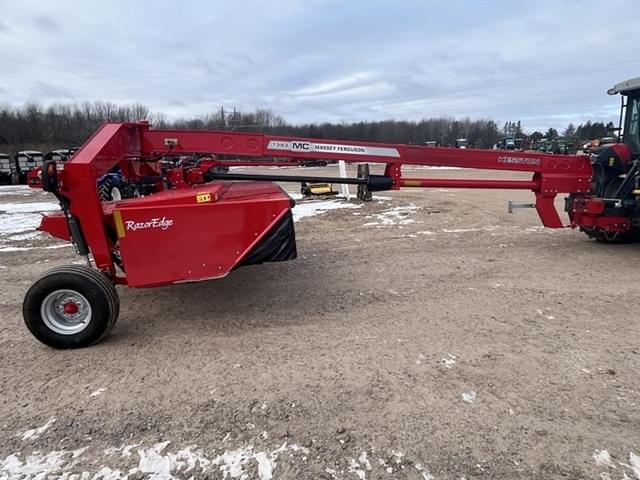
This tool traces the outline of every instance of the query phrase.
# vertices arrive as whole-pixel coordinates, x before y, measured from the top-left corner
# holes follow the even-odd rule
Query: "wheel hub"
[[[64,314],[69,315],[73,315],[79,312],[79,305],[72,300],[71,300],[69,301],[63,305],[63,308]]]
[[[72,290],[57,290],[46,296],[41,305],[41,313],[42,319],[48,328],[57,333],[63,335],[74,335],[84,330],[91,321],[92,313],[91,307],[87,299],[79,292]]]

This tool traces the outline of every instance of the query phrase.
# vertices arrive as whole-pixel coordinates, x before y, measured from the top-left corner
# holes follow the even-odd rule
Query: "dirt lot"
[[[351,208],[340,208],[300,219],[296,224],[299,257],[296,261],[243,268],[222,280],[145,290],[119,288],[122,304],[120,319],[110,338],[93,348],[58,352],[36,342],[22,325],[21,304],[24,293],[37,276],[54,265],[80,261],[69,248],[43,236],[25,235],[11,225],[29,224],[29,207],[15,209],[16,204],[52,201],[43,193],[0,187],[0,478],[44,478],[151,478],[406,479],[640,478],[640,378],[638,245],[603,246],[577,232],[544,230],[532,209],[507,215],[506,200],[532,201],[528,192],[413,190],[380,194],[375,202]],[[477,172],[422,170],[413,174],[478,176]],[[331,169],[312,169],[322,175]]]

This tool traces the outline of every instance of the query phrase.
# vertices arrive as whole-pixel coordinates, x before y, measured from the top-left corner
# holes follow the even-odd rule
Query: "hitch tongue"
[[[536,205],[532,203],[515,203],[511,200],[508,200],[508,213],[510,214],[514,213],[514,210],[517,209],[532,208],[536,208]]]

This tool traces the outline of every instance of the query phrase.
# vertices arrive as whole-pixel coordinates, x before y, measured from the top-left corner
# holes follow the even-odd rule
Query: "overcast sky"
[[[269,107],[291,123],[388,119],[413,119],[442,116],[522,120],[526,130],[565,126],[569,121],[616,120],[620,99],[606,95],[607,88],[620,81],[640,75],[640,29],[638,0],[580,1],[537,0],[532,2],[506,1],[331,1],[327,0],[229,1],[22,0],[3,3],[0,19],[0,103],[19,105],[31,100],[42,103],[103,100],[119,103],[141,103],[172,118],[201,115],[221,107],[248,110]]]

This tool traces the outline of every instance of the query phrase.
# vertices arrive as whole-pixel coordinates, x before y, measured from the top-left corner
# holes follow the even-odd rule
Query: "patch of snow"
[[[406,218],[420,208],[413,204],[406,206],[400,206],[389,209],[377,214],[368,215],[364,218],[375,219],[375,221],[365,223],[364,226],[380,226],[403,225],[416,223],[415,219]]]
[[[0,252],[8,252],[27,251],[33,249],[33,247],[18,247],[10,246],[6,246],[4,247],[0,247]]]
[[[357,476],[359,480],[366,480],[366,471],[362,469],[361,465],[354,459],[352,458],[350,459],[349,460],[348,473],[352,473],[356,475]]]
[[[260,479],[265,479],[269,480],[273,478],[273,469],[276,463],[272,463],[265,452],[257,452],[254,457],[258,465],[258,475]]]
[[[370,462],[367,457],[367,452],[363,451],[359,457],[358,460],[366,469],[367,470],[372,470],[372,467]]]
[[[9,237],[9,240],[16,241],[30,240],[33,239],[37,238],[40,234],[40,232],[36,231],[32,232],[29,232],[21,234],[13,235]]]
[[[0,214],[0,234],[16,234],[35,229],[40,223],[42,217],[38,214]]]
[[[421,475],[423,480],[434,480],[434,477],[419,463],[418,463],[414,465],[416,469]]]
[[[266,452],[254,452],[252,446],[232,451],[227,451],[212,460],[211,464],[218,466],[223,478],[242,479],[247,478],[244,466],[251,461],[255,461],[258,465],[258,478],[261,480],[271,480],[273,477],[273,472],[277,465],[276,461],[280,453],[290,450],[295,452],[300,451],[306,454],[309,453],[308,449],[294,445],[287,445],[286,441],[282,446],[267,454]]]
[[[118,469],[114,470],[108,467],[103,467],[91,478],[87,471],[82,473],[81,480],[92,478],[92,480],[99,480],[97,479],[106,480],[123,480],[127,478],[127,475],[126,475]]]
[[[537,310],[536,308],[536,313],[539,315],[544,316],[546,320],[555,320],[555,318],[554,316],[547,313],[543,312],[543,310],[538,308]],[[549,311],[550,309],[548,308],[545,310]]]
[[[70,244],[63,244],[53,245],[42,247],[37,247],[29,246],[25,247],[7,246],[0,247],[0,252],[12,252],[25,251],[37,249],[57,249],[71,247],[74,245]],[[86,262],[80,262],[80,264],[84,264]]]
[[[611,467],[615,468],[611,460],[610,453],[606,450],[596,450],[592,455],[597,465]]]
[[[462,400],[468,403],[473,403],[476,399],[476,392],[472,390],[471,391],[462,393]]]
[[[445,368],[452,368],[454,364],[455,366],[456,360],[456,356],[449,353],[448,355],[447,353],[447,357],[443,358],[441,361]]]
[[[59,203],[49,202],[43,202],[21,203],[9,202],[7,203],[0,203],[0,234],[18,234],[26,231],[35,229],[40,223],[41,219],[40,213],[49,211],[60,210]]]
[[[99,396],[103,394],[107,389],[105,388],[99,388],[91,393],[89,396],[90,398],[94,398]]]
[[[24,441],[34,440],[40,437],[49,427],[55,423],[57,419],[55,417],[51,417],[43,426],[38,428],[27,430],[23,434],[18,434],[22,439]]]
[[[120,457],[127,458],[131,456],[131,451],[135,448],[139,447],[142,443],[141,442],[136,444],[128,445],[121,444],[120,447],[110,447],[104,450],[104,455],[113,455],[120,452]]]
[[[0,212],[11,213],[37,213],[56,210],[60,209],[59,204],[54,202],[42,202],[20,203],[10,202],[8,203],[0,203]]]
[[[64,458],[68,452],[60,451],[53,451],[48,454],[44,455],[37,453],[25,456],[24,460],[21,460],[17,454],[10,455],[5,459],[0,461],[0,478],[7,479],[35,479],[46,478],[47,473],[60,471],[65,463]]]
[[[291,461],[298,459],[305,461],[310,452],[307,448],[294,444],[285,443],[273,450],[256,450],[250,445],[209,456],[195,446],[190,446],[174,452],[167,449],[171,442],[165,441],[146,448],[138,448],[139,444],[105,449],[104,455],[113,455],[121,451],[121,456],[106,461],[113,463],[99,464],[85,454],[86,448],[70,451],[55,451],[45,455],[37,452],[31,455],[14,454],[0,460],[0,479],[43,480],[47,478],[90,480],[125,480],[129,478],[143,478],[153,480],[175,480],[185,478],[222,478],[228,480],[246,480],[253,478],[260,480],[272,480],[278,477],[278,458],[287,458]],[[325,468],[325,472],[333,478],[350,478],[366,480],[378,466],[389,473],[397,472],[413,464],[419,477],[425,480],[434,480],[427,468],[419,463],[407,462],[405,454],[397,450],[392,450],[392,459],[388,463],[379,457],[375,469],[365,450],[358,457],[348,459],[344,469]],[[90,471],[78,471],[76,465],[82,455],[92,466]],[[137,457],[137,463],[130,458],[133,448]],[[637,460],[630,457],[632,463]]]
[[[400,463],[402,462],[402,458],[406,455],[404,453],[392,449],[392,454],[394,458],[395,463],[399,464]]]
[[[634,452],[630,452],[629,455],[629,463],[632,470],[637,479],[638,480],[640,480],[640,456],[636,455]]]
[[[24,196],[41,195],[45,195],[48,193],[39,188],[35,189],[30,188],[28,185],[0,185],[0,195],[16,195]]]
[[[321,214],[331,210],[345,208],[360,208],[362,205],[348,203],[336,200],[327,200],[325,201],[317,201],[301,202],[296,204],[292,211],[294,221],[299,221],[305,218]]]

